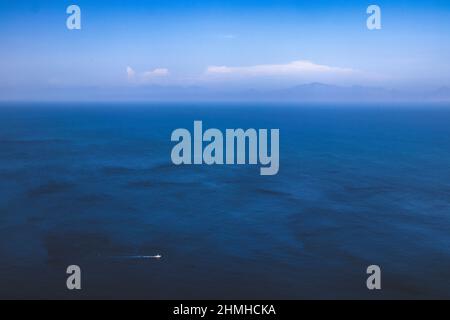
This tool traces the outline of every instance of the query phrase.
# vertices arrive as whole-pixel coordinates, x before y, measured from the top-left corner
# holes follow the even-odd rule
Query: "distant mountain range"
[[[432,99],[440,101],[450,101],[450,88],[448,87],[442,87],[430,94],[429,99]]]
[[[7,101],[128,101],[172,101],[176,102],[185,101],[224,101],[287,102],[327,102],[331,103],[346,102],[450,102],[450,87],[444,87],[434,90],[425,91],[415,90],[398,90],[375,87],[353,86],[348,87],[331,85],[320,83],[309,83],[285,89],[263,90],[224,90],[195,86],[184,87],[178,86],[143,86],[105,87],[50,88],[32,89],[27,90],[22,88],[0,88],[0,100]]]
[[[279,101],[286,101],[325,102],[384,102],[432,101],[436,102],[440,101],[445,102],[450,101],[450,88],[446,87],[431,91],[405,91],[375,87],[353,86],[347,87],[330,85],[319,83],[313,83],[295,86],[291,88],[258,93],[253,91],[246,96],[249,97],[257,97],[262,100]]]

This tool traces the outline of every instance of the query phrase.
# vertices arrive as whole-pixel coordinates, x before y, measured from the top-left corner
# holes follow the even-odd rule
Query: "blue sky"
[[[84,86],[119,87],[153,85],[218,87],[223,88],[243,88],[287,87],[310,82],[321,82],[340,85],[363,85],[396,88],[417,88],[450,86],[450,1],[380,1],[271,1],[267,0],[251,1],[172,1],[168,0],[146,1],[92,1],[0,1],[0,70],[0,87],[27,90],[40,87],[77,88]],[[371,4],[380,5],[382,12],[382,30],[371,31],[366,28],[366,7]],[[82,29],[69,31],[66,27],[66,7],[71,4],[78,4],[82,11]]]

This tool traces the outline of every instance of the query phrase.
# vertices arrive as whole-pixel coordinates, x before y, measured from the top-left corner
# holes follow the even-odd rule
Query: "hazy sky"
[[[369,1],[308,1],[262,0],[254,1],[236,0],[172,1],[168,0],[86,1],[82,0],[62,1],[12,1],[0,0],[0,87],[28,90],[32,88],[49,87],[67,88],[84,86],[121,87],[150,84],[213,87],[285,87],[310,82],[322,82],[341,85],[366,85],[398,88],[409,87],[437,87],[450,85],[450,1]],[[366,7],[371,4],[378,4],[382,10],[382,30],[371,31],[366,28]],[[66,7],[71,4],[78,4],[82,11],[82,30],[71,30],[66,29]]]

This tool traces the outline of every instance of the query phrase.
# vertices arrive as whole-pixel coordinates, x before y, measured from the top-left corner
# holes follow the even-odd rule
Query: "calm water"
[[[377,298],[450,298],[450,108],[432,106],[410,107],[243,106],[235,105],[83,105],[1,105],[0,110],[0,298]],[[276,177],[259,176],[259,166],[172,166],[170,160],[170,133],[177,128],[192,128],[194,120],[202,120],[205,128],[280,128],[280,172]],[[65,289],[65,269],[72,263],[82,267],[82,292],[70,292]],[[382,292],[370,292],[365,288],[366,268],[371,263],[382,267]],[[136,255],[152,255],[163,254],[161,261],[125,257]]]

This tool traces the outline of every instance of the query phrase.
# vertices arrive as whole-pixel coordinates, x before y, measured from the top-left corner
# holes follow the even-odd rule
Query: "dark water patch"
[[[353,196],[358,195],[362,196],[367,197],[384,193],[392,192],[396,190],[396,188],[392,186],[361,186],[347,185],[342,188],[344,188],[344,192],[351,194]]]
[[[67,182],[49,182],[47,183],[39,186],[35,188],[30,189],[27,193],[27,196],[31,198],[40,197],[56,194],[67,192],[71,191],[75,186],[75,184]]]
[[[173,163],[169,162],[165,162],[153,166],[152,169],[152,170],[161,171],[170,171],[177,167]]]
[[[168,187],[166,188],[177,187],[197,187],[202,184],[201,183],[191,182],[185,181],[187,182],[179,181],[180,182],[174,181],[167,181],[147,180],[143,180],[139,181],[133,181],[126,184],[125,187],[130,188],[137,188],[135,189],[143,188],[141,189],[153,188]]]
[[[26,219],[28,223],[33,224],[38,224],[44,222],[46,218],[45,217],[41,215],[37,216],[38,215],[34,215],[32,216],[28,216]]]
[[[291,197],[292,195],[292,194],[285,192],[272,189],[260,188],[255,189],[255,192],[264,195],[276,197]]]
[[[138,188],[136,189],[144,188],[142,189],[151,188],[157,188],[160,184],[160,183],[156,181],[152,181],[146,180],[144,181],[134,181],[130,182],[125,185],[128,188]]]
[[[48,263],[51,265],[58,265],[70,263],[74,261],[82,261],[100,259],[103,257],[114,256],[122,254],[125,252],[130,252],[130,248],[121,244],[114,242],[105,234],[69,231],[65,233],[55,232],[50,232],[44,236],[44,245],[47,252]]]
[[[4,170],[0,169],[0,178],[4,179],[13,180],[23,179],[23,178],[28,176],[28,174],[27,170],[8,170],[10,169]]]
[[[115,166],[106,166],[102,168],[101,167],[101,172],[106,175],[109,176],[124,175],[137,174],[141,172],[147,172],[147,170],[127,167]]]
[[[5,147],[15,146],[16,145],[20,146],[33,145],[41,145],[69,143],[72,141],[70,140],[62,139],[58,139],[54,138],[56,139],[0,139],[0,145],[5,144]]]
[[[102,203],[107,203],[111,201],[112,199],[112,197],[108,195],[100,193],[96,194],[92,194],[80,196],[77,200],[81,203],[88,205],[92,205]]]

